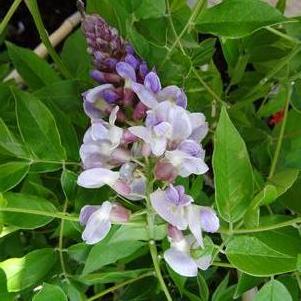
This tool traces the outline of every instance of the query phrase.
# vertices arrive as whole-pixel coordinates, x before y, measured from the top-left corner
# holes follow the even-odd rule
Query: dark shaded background
[[[40,39],[34,25],[33,20],[25,4],[22,2],[14,15],[11,20],[7,29],[6,39],[20,46],[31,48],[35,48],[40,42]],[[76,0],[39,0],[38,3],[44,24],[49,33],[50,34],[58,28],[64,20],[76,11]],[[0,21],[4,17],[14,0],[0,0]]]

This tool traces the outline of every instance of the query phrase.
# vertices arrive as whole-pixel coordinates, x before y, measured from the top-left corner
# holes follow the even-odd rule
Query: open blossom
[[[192,235],[184,236],[180,230],[170,225],[168,227],[168,238],[170,242],[170,248],[164,252],[164,259],[173,270],[177,273],[185,277],[193,277],[197,276],[198,269],[205,270],[210,266],[211,260],[211,255],[205,255],[195,258],[192,254],[193,250],[199,248],[200,246],[197,242]]]
[[[158,215],[170,224],[180,230],[185,230],[188,228],[194,236],[199,245],[203,246],[203,242],[202,231],[210,232],[213,233],[217,231],[219,227],[219,221],[213,209],[193,204],[193,200],[190,196],[186,195],[183,186],[175,186],[171,185],[165,190],[158,189],[150,195],[151,204]]]
[[[86,131],[80,151],[81,160],[85,169],[100,167],[107,168],[111,169],[112,168],[130,160],[130,154],[129,150],[121,146],[121,142],[123,135],[123,129],[115,126],[116,117],[118,110],[118,105],[112,111],[110,115],[109,122],[106,122],[102,120],[93,120],[90,128]]]
[[[117,203],[112,203],[108,201],[104,201],[102,205],[96,206],[87,205],[82,208],[80,214],[80,223],[85,226],[82,236],[83,240],[88,244],[95,244],[104,239],[110,230],[112,222],[121,223],[129,221],[130,211],[126,209]]]

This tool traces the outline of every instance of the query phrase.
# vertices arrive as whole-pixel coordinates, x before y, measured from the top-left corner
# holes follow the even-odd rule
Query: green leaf
[[[255,197],[252,201],[251,204],[251,208],[254,209],[261,205],[266,205],[271,203],[274,201],[288,190],[294,183],[297,179],[299,172],[298,170],[288,169],[290,170],[284,170],[274,175],[267,183],[264,187]]]
[[[9,292],[17,292],[29,287],[33,285],[37,285],[48,273],[52,268],[56,260],[56,257],[53,249],[46,248],[33,251],[20,258],[11,258],[4,261],[0,263],[0,268],[5,272],[7,280],[7,287]]]
[[[7,46],[9,55],[15,67],[21,76],[31,89],[38,89],[49,84],[60,80],[59,76],[56,73],[48,63],[44,60],[40,58],[32,51],[15,45],[7,42]]]
[[[6,276],[3,270],[0,269],[0,300],[3,301],[14,301],[13,294],[8,292],[7,289],[7,281]]]
[[[73,200],[75,196],[76,192],[77,184],[77,179],[78,175],[72,171],[65,169],[64,169],[61,175],[61,185],[64,193],[67,200]]]
[[[134,240],[139,240],[148,241],[149,239],[149,235],[147,230],[146,227],[141,226],[137,225],[127,225],[125,224],[120,227],[116,232],[112,238],[111,242],[116,242]],[[163,225],[158,225],[154,226],[154,239],[157,240],[161,240],[165,238],[167,234],[167,228],[166,224],[161,224]]]
[[[16,226],[20,228],[27,229],[34,229],[43,226],[47,224],[54,219],[52,216],[46,216],[34,214],[30,211],[32,210],[42,214],[49,214],[54,213],[56,209],[53,204],[46,200],[40,197],[18,193],[13,193],[9,192],[4,194],[3,195],[4,199],[6,202],[6,206],[2,207],[0,205],[0,223]],[[11,209],[11,211],[7,210]]]
[[[296,270],[297,256],[301,251],[301,240],[297,230],[290,228],[283,228],[285,229],[262,232],[253,234],[236,236],[231,239],[227,247],[226,252],[227,257],[231,264],[238,269],[250,275],[262,277],[294,271]]]
[[[260,290],[256,295],[253,301],[292,301],[292,298],[286,287],[280,282],[276,280],[271,280],[263,286]]]
[[[158,18],[164,16],[166,11],[165,0],[155,0],[157,1],[149,0],[142,0],[141,3],[135,12],[135,16],[139,21],[139,19]]]
[[[67,68],[71,71],[72,75],[77,78],[88,81],[90,80],[89,75],[89,70],[91,66],[90,62],[91,60],[90,56],[87,51],[87,44],[83,34],[80,29],[70,35],[66,40],[64,44],[63,49],[61,53],[62,59]]]
[[[239,276],[238,284],[237,284],[234,296],[235,299],[239,297],[245,292],[260,284],[260,283],[264,281],[264,278],[260,278],[248,275],[249,274],[241,273],[240,278]]]
[[[83,275],[88,274],[101,268],[104,266],[117,262],[118,260],[129,256],[146,244],[139,241],[126,241],[112,242],[109,240],[105,240],[92,247],[86,262],[83,272]]]
[[[104,283],[111,283],[115,282],[124,281],[128,279],[132,279],[137,277],[142,274],[143,274],[147,272],[152,270],[150,269],[138,269],[136,270],[116,271],[107,271],[107,272],[84,275],[78,277],[78,280],[86,284],[90,285]]]
[[[38,159],[51,160],[58,160],[60,161],[65,159],[65,151],[61,144],[59,133],[53,116],[44,104],[38,99],[29,94],[16,89],[12,89],[16,105],[16,111],[18,122],[18,126],[23,139],[28,148],[30,149],[34,157]]]
[[[43,283],[43,286],[41,290],[33,297],[32,301],[47,301],[51,300],[60,301],[67,301],[67,297],[64,292],[59,286],[46,283]]]
[[[253,175],[252,168],[245,143],[232,123],[225,108],[223,106],[215,134],[213,158],[213,166],[215,182],[215,196],[218,210],[222,218],[229,222],[234,222],[240,219],[246,211],[249,205],[251,197],[253,193]]]
[[[29,170],[29,163],[27,162],[23,162],[19,161],[21,162],[10,162],[3,164],[0,165],[0,192],[4,192],[11,189],[21,182],[27,174]]]
[[[278,10],[260,0],[229,0],[221,2],[222,3],[207,9],[201,14],[199,16],[196,21],[197,27],[201,32],[214,34],[232,38],[236,38],[248,35],[257,30],[266,26],[282,23],[287,20]]]
[[[22,158],[28,158],[29,156],[26,151],[25,149],[14,136],[8,128],[2,119],[0,117],[0,150],[2,154],[3,152],[11,156],[11,155]]]

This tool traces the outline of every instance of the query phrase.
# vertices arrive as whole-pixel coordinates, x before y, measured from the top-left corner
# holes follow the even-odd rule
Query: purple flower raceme
[[[182,89],[174,85],[163,87],[155,70],[149,71],[145,62],[137,55],[132,47],[119,36],[117,30],[111,27],[98,15],[85,16],[82,27],[87,39],[88,49],[93,59],[94,69],[91,73],[92,78],[102,84],[83,93],[84,109],[91,123],[84,136],[80,152],[83,170],[78,178],[78,185],[87,188],[100,188],[107,184],[121,197],[134,201],[150,198],[150,203],[157,214],[169,224],[168,236],[170,243],[170,248],[164,252],[164,258],[171,268],[183,276],[196,276],[198,269],[206,269],[210,265],[211,255],[206,253],[206,241],[203,237],[203,231],[213,233],[219,229],[219,221],[213,209],[196,205],[192,197],[186,194],[183,186],[173,186],[172,184],[178,176],[187,177],[193,174],[202,175],[209,169],[205,162],[205,152],[201,144],[208,131],[208,126],[203,113],[192,113],[187,110],[187,97]],[[126,223],[129,219],[130,211],[118,204],[106,201],[98,206],[83,206],[80,215],[80,222],[85,228],[82,236],[87,245],[99,242],[108,234],[112,223]],[[148,183],[154,181],[157,188],[169,183],[167,189],[158,189],[146,196]],[[182,231],[189,232],[184,236]]]

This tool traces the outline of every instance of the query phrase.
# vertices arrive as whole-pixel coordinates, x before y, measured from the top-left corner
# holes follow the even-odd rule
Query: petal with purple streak
[[[136,74],[134,68],[129,64],[125,62],[120,62],[116,64],[116,70],[119,75],[123,78],[125,79],[129,79],[135,82],[136,80]]]
[[[98,210],[101,206],[97,205],[87,205],[81,208],[79,219],[81,225],[86,225],[89,219],[94,212]]]
[[[165,192],[160,189],[158,189],[150,195],[150,200],[153,207],[160,217],[179,229],[179,230],[183,230],[187,228],[187,222],[185,214],[185,208],[182,206],[178,206],[168,201],[167,201]]]
[[[158,93],[161,89],[161,83],[159,78],[157,74],[153,71],[150,71],[145,77],[144,83],[145,87],[155,93]]]
[[[200,218],[202,229],[207,232],[213,233],[218,231],[219,227],[219,220],[214,210],[209,207],[200,207]]]
[[[156,98],[152,92],[147,89],[144,85],[138,83],[132,82],[131,85],[132,90],[136,93],[141,102],[149,108],[151,108],[155,107],[158,103]]]
[[[88,244],[95,244],[105,238],[105,237],[108,233],[111,227],[110,214],[112,208],[112,204],[111,203],[106,201],[102,204],[100,208],[93,213],[88,220],[84,231],[82,234],[82,239]]]

